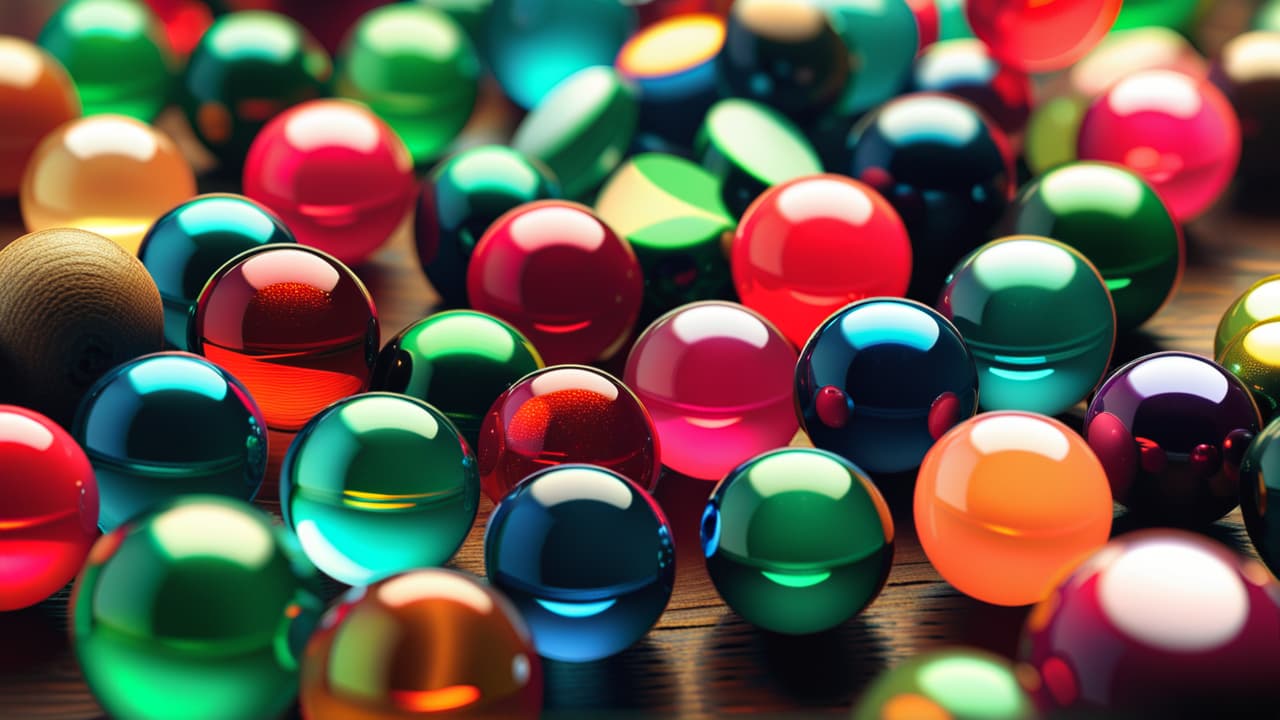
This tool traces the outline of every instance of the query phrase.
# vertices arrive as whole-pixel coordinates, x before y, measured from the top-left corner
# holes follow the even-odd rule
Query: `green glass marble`
[[[1274,418],[1280,410],[1280,319],[1274,318],[1256,323],[1239,332],[1223,350],[1215,355],[1216,362],[1243,382],[1252,395],[1265,421]]]
[[[937,308],[954,323],[972,352],[979,372],[979,406],[987,410],[1019,410],[1057,416],[1088,396],[1104,378],[1114,345],[1116,324],[1113,301],[1102,277],[1085,256],[1068,245],[1043,237],[1016,235],[987,243],[962,260],[948,279]]]
[[[800,129],[780,113],[753,101],[732,98],[719,101],[709,110],[695,140],[694,155],[700,164],[721,182],[721,192],[725,205],[734,217],[740,217],[753,200],[769,187],[797,177],[823,172],[821,161],[813,147]]]
[[[1069,94],[1048,99],[1035,108],[1029,117],[1024,138],[1024,159],[1033,174],[1040,175],[1054,168],[1076,160],[1078,156],[1076,139],[1089,101],[1078,96]]]
[[[1265,427],[1251,442],[1240,467],[1240,499],[1241,513],[1249,536],[1261,559],[1275,576],[1280,577],[1280,440],[1280,421],[1272,420]]]
[[[416,165],[422,166],[435,159],[462,130],[476,104],[480,67],[475,49],[462,28],[443,11],[412,4],[397,4],[376,9],[364,15],[351,31],[337,55],[334,89],[336,95],[365,103],[395,131],[405,143]]]
[[[1187,31],[1191,29],[1201,10],[1207,4],[1201,0],[1124,0],[1120,12],[1112,26],[1111,31],[1148,27],[1165,27],[1176,30]]]
[[[1221,318],[1216,330],[1214,341],[1214,356],[1220,356],[1229,344],[1244,330],[1255,323],[1275,318],[1280,318],[1280,273],[1259,280],[1246,289],[1228,308]]]
[[[915,15],[906,0],[818,0],[817,4],[826,11],[836,32],[844,42],[851,56],[850,65],[852,72],[835,111],[845,117],[854,118],[902,92],[907,85],[919,46],[919,31]]]
[[[709,576],[724,601],[748,622],[767,630],[788,634],[808,634],[830,629],[854,616],[874,600],[884,585],[893,559],[894,526],[886,504],[867,476],[852,463],[828,451],[790,446],[760,455],[736,468],[715,487],[702,518],[701,535]]]
[[[965,7],[965,0],[932,0],[937,9],[939,20],[939,41],[957,39],[972,38],[974,35],[967,18]]]
[[[1258,8],[1252,19],[1251,25],[1251,29],[1255,30],[1274,31],[1280,31],[1280,0],[1265,0]]]
[[[514,149],[547,164],[560,181],[565,197],[575,199],[584,197],[596,188],[621,162],[634,135],[638,116],[638,104],[634,89],[611,67],[596,66],[579,71],[555,86],[517,127],[511,143]]]
[[[700,300],[733,298],[730,272],[724,249],[736,225],[721,197],[719,181],[700,166],[680,157],[659,153],[646,153],[632,157],[622,165],[602,188],[596,199],[595,211],[611,228],[629,242],[641,263],[645,284],[645,299],[640,318],[643,323],[681,305]]]
[[[1080,251],[1094,264],[1111,292],[1115,307],[1118,332],[1133,330],[1155,314],[1174,293],[1186,259],[1181,229],[1152,187],[1138,175],[1118,165],[1093,162],[1073,162],[1055,169],[1026,185],[1011,208],[1011,233],[1051,237]]]
[[[1039,715],[1032,700],[1019,683],[1013,667],[1008,660],[983,650],[957,647],[931,651],[914,657],[884,672],[864,690],[852,713],[852,720],[906,720],[910,719],[983,720],[1036,720]]]
[[[338,401],[316,415],[294,438],[282,463],[280,481],[281,510],[286,524],[295,532],[307,557],[325,574],[349,585],[364,585],[396,572],[443,564],[459,549],[476,516],[480,489],[475,456],[452,423],[439,410],[415,398],[382,392],[360,394]]]
[[[180,90],[181,105],[197,138],[232,172],[240,167],[251,143],[266,123],[288,107],[323,95],[332,70],[328,53],[301,25],[284,15],[263,11],[244,11],[227,14],[216,20],[193,51],[182,78]]]
[[[484,42],[486,34],[484,26],[488,12],[493,4],[493,0],[415,0],[418,4],[445,12],[461,27],[471,41],[474,48],[482,54],[485,50]]]
[[[85,115],[113,113],[124,115],[149,123],[168,103],[175,63],[161,23],[141,0],[71,0],[51,17],[40,34],[38,43],[62,63],[75,84]]]
[[[71,634],[80,667],[95,698],[111,717],[151,720],[216,720],[277,717],[290,707],[298,690],[298,659],[323,607],[318,592],[317,575],[286,533],[265,514],[242,502],[216,497],[196,495],[177,499],[112,531],[96,542],[74,587],[70,603]]]
[[[476,447],[482,421],[496,399],[519,379],[545,366],[541,357],[528,339],[512,326],[496,317],[474,310],[454,310],[435,314],[410,325],[386,343],[375,364],[371,382],[371,390],[399,393],[425,401],[443,413],[458,429],[472,447]]]

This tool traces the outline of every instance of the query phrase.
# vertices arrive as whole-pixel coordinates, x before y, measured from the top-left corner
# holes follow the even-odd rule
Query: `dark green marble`
[[[1245,456],[1240,469],[1241,509],[1248,534],[1260,557],[1273,574],[1280,575],[1280,420],[1272,420],[1252,442]]]

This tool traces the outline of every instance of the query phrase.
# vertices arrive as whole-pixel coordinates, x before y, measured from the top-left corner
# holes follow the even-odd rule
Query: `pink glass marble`
[[[629,355],[623,379],[636,394],[654,419],[659,438],[662,464],[684,475],[705,480],[719,480],[739,464],[763,452],[787,445],[798,429],[791,384],[798,353],[772,324],[755,312],[734,302],[706,301],[685,305],[657,319],[639,338]]]

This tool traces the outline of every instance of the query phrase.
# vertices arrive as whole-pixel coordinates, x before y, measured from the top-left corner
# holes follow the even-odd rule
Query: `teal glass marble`
[[[1273,419],[1250,444],[1240,468],[1240,504],[1243,518],[1249,536],[1260,557],[1275,576],[1280,577],[1280,440],[1280,419]]]
[[[364,585],[387,575],[419,567],[442,565],[459,549],[476,516],[480,489],[474,454],[444,414],[421,400],[391,393],[365,393],[340,400],[316,415],[294,438],[281,466],[280,495],[284,521],[296,534],[304,552],[322,572],[348,585]]]
[[[167,344],[181,350],[188,350],[188,325],[200,293],[209,279],[223,264],[242,252],[265,244],[297,242],[292,234],[276,214],[257,202],[239,195],[216,193],[198,196],[178,206],[158,219],[143,237],[138,256],[158,287],[164,308],[164,333]]]
[[[1032,699],[1020,684],[1012,662],[987,651],[964,647],[951,647],[922,653],[880,674],[862,693],[852,712],[852,720],[1037,720],[1040,716]]]
[[[459,151],[437,165],[423,184],[417,201],[414,229],[415,246],[421,266],[445,307],[460,307],[467,305],[466,278],[471,253],[483,234],[494,221],[517,206],[537,200],[560,198],[561,191],[553,173],[546,165],[515,150],[499,145],[483,145]]]
[[[351,30],[337,56],[334,89],[335,95],[365,103],[401,137],[418,167],[436,159],[461,131],[475,107],[481,67],[474,47],[462,28],[444,12],[420,5],[402,3],[379,8],[365,14]]]
[[[528,624],[538,653],[545,658],[572,662],[588,662],[616,654],[635,643],[655,624],[668,603],[675,581],[675,554],[670,526],[657,503],[644,490],[622,476],[599,466],[566,464],[533,473],[503,499],[490,516],[484,535],[485,569],[491,584],[510,598]]]
[[[817,4],[826,11],[836,32],[844,42],[850,54],[851,76],[834,110],[840,115],[854,118],[900,93],[907,85],[920,43],[919,30],[915,14],[906,0],[818,0]]]
[[[1116,316],[1111,294],[1098,270],[1078,250],[1049,238],[1023,235],[1006,237],[987,243],[962,260],[948,279],[938,302],[938,310],[955,324],[972,352],[979,372],[979,404],[985,410],[1020,410],[1050,415],[1062,413],[1086,397],[1098,386],[1106,371],[1115,342]]]
[[[442,412],[459,430],[472,448],[476,447],[482,421],[495,400],[519,379],[545,366],[541,357],[528,339],[511,325],[491,315],[474,310],[455,310],[434,314],[410,325],[385,344],[374,366],[370,390],[399,393],[423,400]]]
[[[85,115],[119,113],[148,123],[164,108],[170,97],[175,62],[162,25],[146,5],[138,0],[70,0],[50,19],[39,35],[38,44],[60,61],[75,84]]]
[[[280,716],[292,705],[298,688],[298,664],[304,647],[322,609],[316,573],[288,534],[264,513],[243,502],[217,497],[198,495],[176,499],[117,528],[97,541],[74,587],[70,603],[70,625],[75,654],[93,696],[111,717],[145,720],[225,720],[229,718],[268,718]]]
[[[894,525],[884,498],[861,469],[844,459],[824,450],[790,447],[758,455],[729,473],[714,489],[702,518],[701,537],[710,578],[724,601],[749,623],[774,632],[797,635],[816,633],[835,627],[857,614],[877,597],[887,578],[893,559]]]
[[[146,355],[116,367],[98,379],[82,399],[70,432],[85,450],[96,474],[100,499],[99,527],[108,532],[142,511],[172,497],[200,493],[252,500],[263,482],[267,461],[267,435],[262,413],[244,386],[224,369],[199,356],[181,352],[165,352]]]
[[[966,13],[966,0],[932,0],[936,7],[939,18],[939,41],[954,39],[973,38],[974,34],[969,24]]]

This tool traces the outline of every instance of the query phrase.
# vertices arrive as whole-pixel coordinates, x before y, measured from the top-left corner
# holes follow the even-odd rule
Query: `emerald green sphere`
[[[73,645],[87,684],[110,717],[165,720],[216,720],[277,717],[291,705],[297,692],[298,658],[322,609],[315,572],[284,531],[265,514],[242,502],[221,497],[194,495],[172,501],[115,529],[96,542],[74,587],[70,604]]]
[[[1182,31],[1190,31],[1203,6],[1207,4],[1202,0],[1125,0],[1120,11],[1110,31],[1149,27],[1165,27]]]
[[[903,718],[947,718],[951,720],[1037,720],[1039,715],[1031,699],[1020,684],[1009,661],[986,651],[967,648],[947,648],[918,655],[883,673],[866,688],[852,712],[852,720],[880,720]]]
[[[349,585],[364,585],[393,573],[445,563],[462,544],[476,517],[480,487],[474,454],[445,415],[425,402],[401,395],[380,392],[356,395],[336,402],[318,414],[294,437],[281,467],[280,491],[282,515],[313,563],[326,574]]]
[[[788,634],[808,634],[830,629],[854,616],[874,600],[887,579],[893,556],[894,527],[886,503],[868,477],[851,462],[824,450],[790,447],[765,453],[739,466],[717,485],[702,516],[701,536],[710,578],[724,601],[748,622],[767,630]]]

